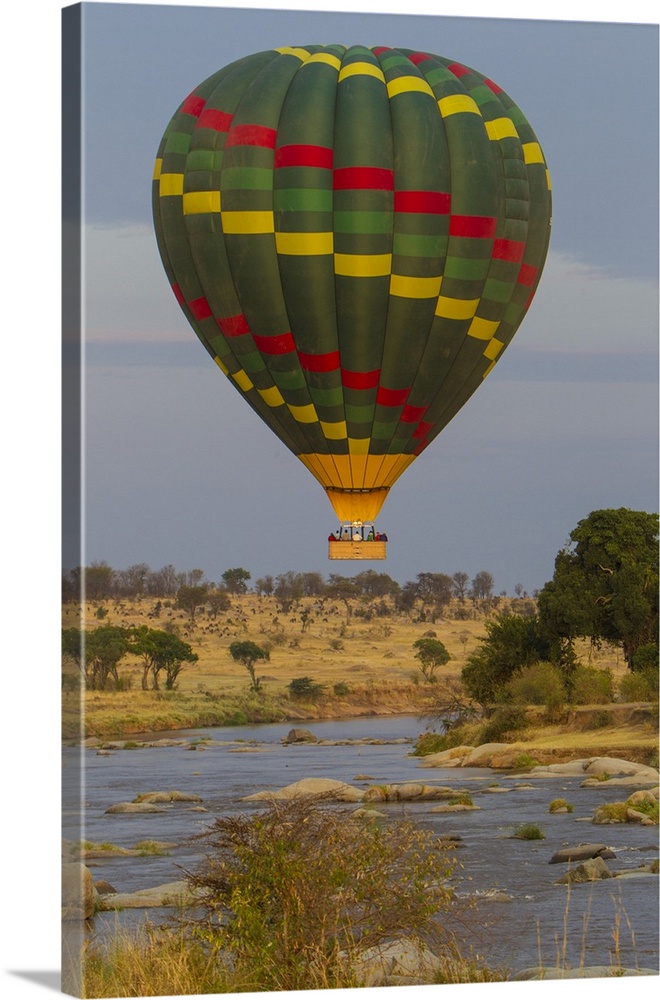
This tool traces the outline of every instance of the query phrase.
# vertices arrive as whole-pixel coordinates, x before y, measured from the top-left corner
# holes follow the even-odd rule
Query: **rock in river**
[[[277,790],[264,790],[242,798],[241,801],[278,800],[291,799],[303,796],[323,796],[332,801],[349,802],[355,802],[362,801],[364,794],[362,790],[340,781],[324,778],[305,778]]]

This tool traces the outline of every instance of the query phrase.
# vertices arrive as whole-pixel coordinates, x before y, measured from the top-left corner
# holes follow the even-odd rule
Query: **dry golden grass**
[[[170,601],[163,601],[159,616],[154,618],[155,599],[110,601],[90,604],[81,616],[76,606],[65,607],[64,624],[92,629],[102,624],[129,626],[146,625],[157,630],[173,625],[199,656],[197,663],[183,667],[175,691],[142,691],[140,660],[128,656],[119,666],[125,691],[63,691],[65,738],[76,738],[81,706],[84,710],[84,736],[123,737],[146,732],[255,721],[338,718],[369,714],[424,714],[443,687],[458,680],[467,658],[479,645],[485,633],[486,613],[473,611],[470,604],[464,605],[474,617],[463,619],[455,617],[460,608],[455,602],[437,622],[414,622],[408,615],[393,613],[368,619],[359,613],[365,607],[354,601],[350,618],[342,601],[305,598],[289,614],[279,613],[276,598],[247,594],[233,597],[231,609],[214,618],[199,612],[194,623]],[[554,750],[559,756],[582,755],[583,750],[627,747],[636,752],[658,742],[654,727],[622,725],[615,718],[612,724],[581,732],[579,724],[531,727],[515,738],[525,752]],[[445,645],[452,659],[438,671],[439,685],[426,684],[414,655],[413,642],[431,630]],[[239,638],[270,647],[270,660],[257,663],[257,675],[262,677],[263,696],[250,694],[248,673],[229,654],[229,645]],[[619,651],[609,645],[594,651],[586,642],[579,651],[585,663],[612,670],[616,680],[627,672]],[[303,676],[325,686],[325,697],[305,701],[291,700],[286,685]],[[505,604],[515,613],[516,600],[501,602],[499,612]],[[347,687],[348,693],[334,694],[337,683]],[[308,611],[310,619],[303,629],[301,612]],[[103,618],[96,617],[100,606],[108,610]],[[67,663],[64,671],[75,675],[75,667]]]

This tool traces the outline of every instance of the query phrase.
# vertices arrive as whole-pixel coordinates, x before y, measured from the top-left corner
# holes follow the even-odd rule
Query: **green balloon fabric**
[[[341,520],[372,520],[396,479],[452,419],[498,361],[517,330],[537,289],[548,248],[551,220],[551,187],[543,150],[522,112],[494,82],[465,65],[436,55],[404,49],[308,45],[261,52],[236,61],[204,81],[182,103],[163,134],[154,169],[153,212],[158,246],[170,284],[189,322],[212,358],[265,422],[323,485]]]

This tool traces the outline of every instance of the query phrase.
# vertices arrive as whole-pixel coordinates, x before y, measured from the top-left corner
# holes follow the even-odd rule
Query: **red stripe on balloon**
[[[503,92],[501,87],[500,87],[490,79],[484,79],[484,83],[491,91],[497,95]]]
[[[453,215],[450,220],[450,226],[449,230],[450,236],[481,238],[493,238],[496,230],[496,219],[491,217],[471,216]]]
[[[250,329],[246,318],[244,314],[238,314],[231,316],[218,318],[217,322],[223,334],[228,337],[233,337],[249,333]]]
[[[209,318],[212,314],[210,306],[206,298],[204,297],[200,297],[194,300],[193,300],[188,303],[189,308],[194,318],[199,321]]]
[[[378,385],[380,374],[380,369],[368,372],[354,372],[342,368],[341,373],[343,387],[360,390],[373,389]]]
[[[380,385],[378,391],[376,401],[379,405],[396,407],[404,404],[410,391],[410,387],[403,389],[389,389]]]
[[[277,131],[268,127],[256,124],[239,124],[231,127],[226,140],[225,148],[233,146],[254,146],[275,149]]]
[[[177,301],[181,306],[185,304],[185,299],[180,287],[178,283],[174,283],[171,287]]]
[[[470,74],[472,71],[467,67],[461,64],[457,63],[453,63],[446,68],[451,72],[458,78]]]
[[[298,351],[298,355],[301,366],[304,370],[312,372],[326,372],[338,370],[340,366],[340,360],[339,351],[336,351],[323,354],[310,354]]]
[[[333,189],[338,190],[370,189],[385,190],[393,190],[394,184],[393,171],[388,169],[364,166],[335,169],[333,179]]]
[[[430,423],[421,421],[418,426],[412,435],[414,439],[424,439],[431,429],[433,425]]]
[[[377,56],[385,52],[392,51],[391,47],[382,46],[372,49],[373,54]]]
[[[396,191],[394,195],[394,208],[395,212],[410,213],[449,214],[450,210],[450,194],[445,192],[423,191]]]
[[[428,409],[427,405],[423,407],[406,404],[399,420],[405,423],[415,423],[421,419]]]
[[[198,118],[206,103],[205,99],[193,93],[188,96],[183,102],[180,108],[180,113],[189,114]]]
[[[333,161],[333,152],[332,148],[317,145],[305,144],[291,144],[279,147],[276,151],[274,164],[276,168],[287,167],[316,167],[328,169],[332,169]]]
[[[205,108],[199,116],[197,128],[206,128],[221,132],[228,132],[231,126],[233,115],[227,112],[212,108]]]
[[[416,52],[409,55],[408,58],[410,61],[416,65],[419,65],[421,62],[429,60],[432,57],[428,54],[423,52]]]
[[[517,281],[520,284],[526,286],[532,286],[536,279],[538,272],[538,268],[528,264],[523,264],[520,269]]]
[[[278,335],[266,336],[254,335],[254,341],[257,347],[262,353],[272,355],[280,355],[289,353],[295,350],[295,344],[291,332]]]
[[[512,262],[520,262],[523,258],[525,252],[526,246],[525,242],[502,239],[495,239],[492,252],[492,258]]]

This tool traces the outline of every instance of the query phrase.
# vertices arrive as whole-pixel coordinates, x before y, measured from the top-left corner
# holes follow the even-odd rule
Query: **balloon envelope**
[[[496,364],[519,326],[537,288],[549,243],[551,207],[549,174],[539,142],[518,106],[492,81],[464,65],[436,55],[403,49],[311,45],[258,52],[228,65],[196,87],[173,116],[160,144],[154,172],[153,208],[158,247],[174,294],[203,346],[252,407],[324,487],[341,521],[373,521],[393,483],[449,422]]]

